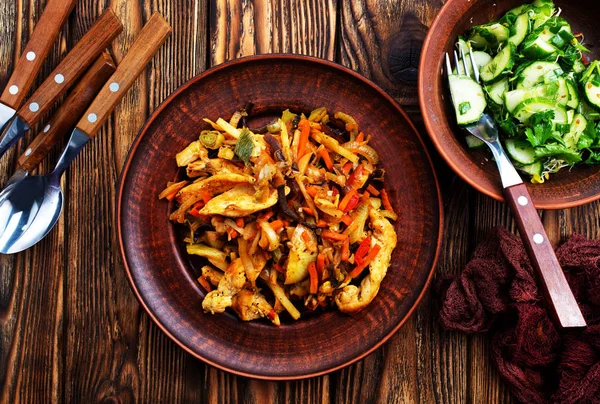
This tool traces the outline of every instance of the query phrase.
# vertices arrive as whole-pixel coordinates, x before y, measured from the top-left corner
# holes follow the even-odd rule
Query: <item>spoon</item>
[[[25,250],[45,237],[55,225],[62,212],[64,198],[60,185],[61,176],[89,140],[95,136],[110,114],[144,69],[146,65],[171,33],[171,28],[159,13],[155,13],[144,27],[114,73],[100,91],[73,131],[68,143],[52,172],[46,175],[28,177],[19,182],[9,184],[10,193],[5,200],[0,202],[0,253],[10,254]]]

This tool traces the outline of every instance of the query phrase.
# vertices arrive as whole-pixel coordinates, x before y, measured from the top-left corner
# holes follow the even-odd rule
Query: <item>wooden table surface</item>
[[[186,353],[160,331],[140,307],[129,286],[119,253],[115,227],[115,197],[119,174],[132,141],[150,113],[176,88],[211,66],[246,55],[277,52],[306,54],[332,60],[356,70],[380,85],[403,105],[427,139],[418,110],[416,79],[419,51],[426,29],[443,3],[437,0],[80,0],[52,51],[36,84],[48,75],[70,48],[78,41],[106,7],[112,7],[126,27],[110,49],[118,62],[152,12],[160,11],[173,27],[173,34],[97,137],[86,147],[62,179],[67,202],[60,222],[45,240],[24,253],[0,257],[0,381],[2,402],[44,403],[55,402],[87,403],[100,401],[157,403],[201,402],[220,403],[245,402],[460,403],[511,403],[512,396],[488,359],[488,337],[444,332],[437,322],[438,302],[430,291],[407,323],[384,347],[354,365],[322,377],[295,382],[263,382],[235,376],[210,367]],[[474,247],[489,229],[500,224],[516,231],[508,207],[479,194],[453,175],[430,145],[444,195],[445,233],[436,276],[460,272]],[[14,65],[44,7],[46,0],[1,0],[0,5],[0,87],[4,88]],[[600,225],[597,202],[571,210],[543,212],[542,217],[550,238],[556,243],[575,231],[597,239]],[[15,167],[16,159],[43,123],[0,161],[0,183],[4,183]],[[46,171],[58,159],[56,149],[39,168]]]

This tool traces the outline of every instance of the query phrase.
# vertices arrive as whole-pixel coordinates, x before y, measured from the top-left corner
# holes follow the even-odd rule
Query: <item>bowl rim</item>
[[[502,193],[502,189],[498,176],[498,184],[493,187],[487,187],[469,175],[467,171],[462,169],[461,165],[446,150],[436,134],[435,126],[432,121],[430,116],[424,112],[427,108],[424,95],[426,92],[425,82],[427,73],[426,68],[427,63],[426,58],[429,49],[436,40],[433,36],[434,31],[450,11],[455,8],[457,3],[471,2],[471,0],[448,0],[440,9],[429,28],[422,48],[419,66],[418,84],[419,106],[428,135],[438,152],[455,173],[459,175],[463,180],[478,191],[500,202],[506,202]],[[584,205],[600,199],[600,192],[583,198],[561,202],[546,202],[532,201],[537,209],[553,210],[566,209]]]
[[[436,172],[432,160],[420,134],[409,117],[395,100],[377,85],[358,73],[341,65],[331,61],[311,56],[281,53],[274,53],[241,57],[212,67],[193,77],[178,88],[161,103],[152,113],[139,131],[131,145],[119,177],[117,197],[117,207],[115,216],[120,255],[130,286],[140,304],[152,320],[160,329],[164,333],[181,348],[194,357],[213,367],[239,376],[262,380],[275,381],[285,381],[298,380],[325,375],[348,366],[362,359],[375,351],[391,338],[406,322],[413,314],[428,290],[437,266],[442,242],[444,221],[442,196]],[[302,374],[286,376],[267,376],[249,373],[232,368],[207,359],[187,346],[172,335],[149,308],[134,281],[126,256],[125,245],[122,230],[122,206],[125,183],[132,161],[141,142],[148,130],[155,120],[173,100],[197,82],[215,73],[234,65],[249,63],[262,60],[278,60],[285,61],[290,60],[321,64],[329,68],[338,70],[350,75],[372,88],[388,101],[407,122],[422,147],[432,172],[438,204],[438,224],[437,241],[431,266],[426,280],[421,291],[402,320],[384,337],[364,352],[339,364],[323,370]]]

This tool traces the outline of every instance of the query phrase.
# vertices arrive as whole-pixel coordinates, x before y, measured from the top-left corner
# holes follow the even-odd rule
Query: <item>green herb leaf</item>
[[[535,147],[543,145],[550,139],[554,137],[553,132],[553,125],[552,121],[554,117],[554,110],[548,110],[535,113],[530,118],[529,122],[532,129],[528,128],[525,131],[526,136],[531,145]]]
[[[461,115],[463,115],[468,112],[471,108],[471,106],[470,102],[466,101],[459,104],[459,111]]]
[[[571,165],[582,161],[581,155],[576,151],[569,149],[563,145],[558,144],[554,143],[550,143],[542,146],[536,147],[535,152],[536,158],[540,158],[553,157],[563,160],[567,163]]]
[[[248,129],[244,128],[241,133],[235,146],[234,152],[245,164],[249,164],[249,160],[251,156],[254,147],[254,143],[252,137],[252,135]]]

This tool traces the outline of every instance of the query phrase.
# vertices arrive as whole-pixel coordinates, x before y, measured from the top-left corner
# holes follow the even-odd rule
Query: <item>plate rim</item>
[[[331,61],[311,56],[282,53],[267,54],[247,56],[228,61],[212,67],[193,77],[176,89],[152,112],[138,132],[130,147],[120,173],[117,190],[116,225],[120,256],[130,287],[139,303],[158,328],[187,353],[209,365],[221,370],[243,377],[271,381],[288,381],[305,379],[325,375],[346,367],[364,358],[385,344],[406,322],[411,317],[429,288],[438,263],[441,248],[444,224],[444,217],[442,196],[438,179],[430,154],[420,134],[407,114],[395,100],[375,83],[351,69]],[[395,326],[383,338],[360,354],[341,363],[322,370],[294,375],[278,376],[268,376],[241,371],[215,362],[206,358],[194,351],[170,333],[148,306],[139,291],[133,279],[132,273],[127,260],[122,228],[123,197],[126,179],[132,162],[138,148],[148,129],[167,106],[177,97],[197,82],[217,72],[235,65],[255,62],[265,60],[292,60],[319,64],[342,72],[350,75],[369,86],[386,99],[403,117],[421,145],[433,177],[438,205],[438,224],[437,241],[431,266],[426,280],[421,291],[402,320]]]

